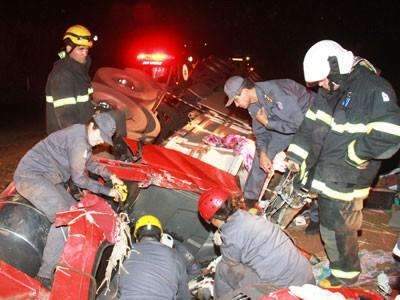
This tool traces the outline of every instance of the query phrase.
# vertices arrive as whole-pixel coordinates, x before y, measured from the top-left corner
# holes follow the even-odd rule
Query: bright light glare
[[[157,53],[141,53],[137,55],[137,59],[141,61],[148,61],[163,62],[167,60],[173,59],[174,57],[168,54],[160,52],[155,52]]]

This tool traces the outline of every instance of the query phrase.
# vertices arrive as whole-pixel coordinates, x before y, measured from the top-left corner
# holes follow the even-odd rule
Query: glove
[[[116,183],[110,191],[108,195],[108,196],[112,197],[115,202],[122,202],[126,201],[128,192],[127,187],[125,184],[121,185],[117,185]]]
[[[124,185],[124,182],[120,179],[114,174],[113,173],[110,177],[110,179],[113,185],[117,185],[116,184],[120,185]]]
[[[115,190],[118,194],[118,201],[116,199],[117,203],[119,201],[124,202],[126,201],[128,194],[128,189],[126,185],[124,184],[114,184],[112,190]]]

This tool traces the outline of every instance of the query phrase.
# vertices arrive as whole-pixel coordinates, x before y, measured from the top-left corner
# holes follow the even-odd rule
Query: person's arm
[[[256,153],[258,153],[258,154],[262,151],[266,152],[270,139],[271,132],[261,125],[257,120],[253,119],[252,123],[253,135],[254,133],[256,139],[255,143],[256,147]]]
[[[110,171],[108,170],[106,166],[99,163],[93,160],[91,156],[89,160],[87,163],[87,170],[88,170],[93,173],[99,175],[103,178],[106,179],[110,179],[111,175],[112,175]]]
[[[86,168],[87,161],[89,160],[91,155],[91,151],[84,142],[70,145],[68,152],[70,164],[71,179],[76,185],[82,188],[90,190],[94,193],[98,193],[106,195],[110,195],[110,188],[102,185],[98,182],[90,178],[87,173]]]
[[[294,136],[292,141],[288,148],[287,153],[287,158],[300,166],[306,160],[308,156],[312,146],[312,133],[315,128],[320,125],[318,124],[319,120],[316,116],[319,110],[316,105],[312,105],[308,110],[305,115],[304,121],[303,121],[298,130]]]
[[[363,168],[364,164],[373,159],[385,159],[389,158],[397,152],[400,147],[400,110],[397,104],[397,99],[395,93],[390,87],[384,90],[377,90],[372,93],[367,101],[369,110],[368,115],[368,123],[365,124],[367,131],[349,144],[346,161],[350,164],[358,168]]]
[[[76,97],[74,87],[74,79],[72,78],[72,74],[65,72],[61,72],[53,76],[49,90],[47,92],[47,102],[52,104],[54,108],[55,114],[58,122],[61,128],[65,128],[71,125],[78,123],[79,117],[79,113],[76,109]]]

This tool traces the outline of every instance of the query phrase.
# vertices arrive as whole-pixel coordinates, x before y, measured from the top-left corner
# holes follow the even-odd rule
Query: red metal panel
[[[75,206],[70,211],[58,213],[55,222],[56,226],[68,225],[69,233],[63,252],[55,272],[52,288],[50,292],[43,287],[40,282],[32,278],[26,274],[5,263],[0,260],[0,299],[49,299],[60,299],[77,300],[88,299],[91,287],[91,282],[94,284],[92,274],[99,248],[103,242],[114,243],[115,239],[117,220],[116,215],[109,204],[101,198],[92,194],[88,194]]]
[[[32,278],[28,275],[18,270],[4,262],[0,260],[0,299],[48,299],[50,292],[40,284],[40,282]]]
[[[174,150],[168,149],[164,147],[155,145],[143,145],[142,158],[141,163],[125,163],[99,158],[98,160],[107,165],[109,169],[123,179],[128,180],[139,181],[146,185],[153,184],[159,186],[168,188],[186,190],[200,193],[200,192],[217,187],[225,189],[232,193],[241,193],[240,189],[236,182],[236,178],[232,175],[228,173],[199,160]],[[130,148],[137,149],[137,142],[127,139],[126,140]]]
[[[53,287],[51,293],[51,299],[66,299],[70,300],[79,299],[87,299],[89,295],[91,287],[95,289],[94,280],[92,276],[93,268],[99,247],[104,242],[114,243],[116,224],[116,215],[110,206],[101,198],[93,194],[89,194],[74,207],[70,211],[57,214],[55,225],[69,225],[69,231],[68,239],[54,276]]]

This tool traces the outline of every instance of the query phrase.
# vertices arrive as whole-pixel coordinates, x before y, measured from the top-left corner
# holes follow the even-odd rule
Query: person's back
[[[82,154],[85,150],[91,153],[91,148],[86,137],[86,126],[84,125],[77,124],[53,133],[46,138],[39,142],[30,150],[29,150],[21,160],[16,170],[15,174],[19,175],[22,173],[30,172],[41,173],[48,179],[54,183],[66,182],[71,175],[70,170],[69,151],[75,148],[75,149],[82,148]]]
[[[182,260],[180,260],[176,251],[168,247],[153,239],[148,239],[144,238],[141,242],[134,244],[129,258],[124,262],[123,266],[128,271],[128,275],[123,270],[120,276],[119,287],[120,299],[175,299],[179,298],[179,294],[180,290],[186,290],[182,285],[187,284],[187,277],[184,264]],[[188,295],[183,292],[182,299]]]
[[[247,212],[242,210],[237,210],[220,229],[223,242],[221,246],[221,251],[222,255],[233,261],[239,262],[253,269],[258,275],[262,281],[280,287],[286,287],[290,285],[301,285],[307,283],[315,283],[312,271],[311,265],[307,260],[298,250],[287,236],[282,231],[279,226],[268,221],[263,217],[251,215]]]

